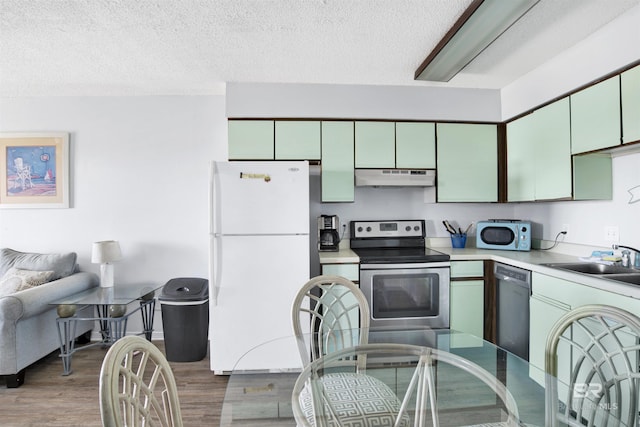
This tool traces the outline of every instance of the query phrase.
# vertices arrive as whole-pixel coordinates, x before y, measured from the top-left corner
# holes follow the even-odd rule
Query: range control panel
[[[393,220],[389,221],[351,221],[351,238],[359,238],[412,237],[425,237],[425,224],[424,220]]]

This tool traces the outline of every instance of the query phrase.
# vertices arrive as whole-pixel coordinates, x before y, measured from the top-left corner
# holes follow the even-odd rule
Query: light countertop
[[[428,247],[450,255],[452,261],[492,260],[547,275],[570,281],[622,295],[640,299],[640,286],[625,283],[594,276],[567,271],[546,266],[543,264],[556,263],[578,262],[581,256],[588,256],[594,248],[577,245],[564,245],[555,250],[532,250],[528,252],[490,250],[473,248],[454,249],[449,246],[437,246],[438,241],[431,241]],[[359,263],[359,256],[341,242],[340,250],[336,252],[319,252],[320,264]]]

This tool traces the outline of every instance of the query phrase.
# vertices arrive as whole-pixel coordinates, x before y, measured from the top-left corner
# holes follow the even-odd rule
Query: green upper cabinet
[[[323,202],[354,202],[354,123],[349,121],[323,121],[321,126],[322,132],[322,153],[321,196]]]
[[[395,168],[395,122],[377,122],[355,121],[355,168]]]
[[[613,195],[612,184],[612,159],[610,154],[602,153],[590,153],[586,154],[573,156],[573,196],[574,200],[611,200]]]
[[[623,130],[622,131],[623,143],[627,143],[636,141],[640,141],[640,66],[637,66],[621,74],[622,119]]]
[[[498,170],[497,139],[497,125],[483,124],[438,124],[436,125],[437,133],[437,196],[438,202],[496,202],[498,198]]]
[[[396,168],[419,169],[436,169],[435,146],[435,123],[409,122],[396,122],[395,126]]]
[[[508,202],[529,201],[535,200],[536,168],[535,163],[531,160],[535,157],[537,122],[534,116],[535,112],[513,121],[507,124],[507,198]]]
[[[534,114],[535,120],[537,124],[534,159],[536,169],[535,178],[535,200],[547,200],[568,198],[572,197],[571,139],[570,110],[569,98],[564,98],[538,110]]]
[[[617,75],[571,95],[571,146],[572,154],[581,153],[621,145],[620,76]]]
[[[290,121],[275,121],[275,159],[280,160],[319,160],[321,155],[320,142],[320,121],[302,121],[292,120]]]
[[[228,156],[230,160],[274,160],[274,120],[228,120]]]

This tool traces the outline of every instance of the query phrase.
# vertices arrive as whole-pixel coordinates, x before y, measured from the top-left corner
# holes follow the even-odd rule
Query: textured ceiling
[[[567,49],[629,9],[640,4],[640,0],[541,0],[534,8],[448,84],[413,81],[414,71],[469,4],[468,0],[0,0],[0,95],[127,95],[212,94],[224,92],[224,82],[255,82],[312,83],[500,88]]]

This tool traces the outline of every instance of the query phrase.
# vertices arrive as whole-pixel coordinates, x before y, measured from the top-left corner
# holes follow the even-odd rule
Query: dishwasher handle
[[[502,280],[530,289],[531,287],[531,272],[527,270],[516,268],[512,268],[501,265],[495,265],[494,273],[496,280]]]

